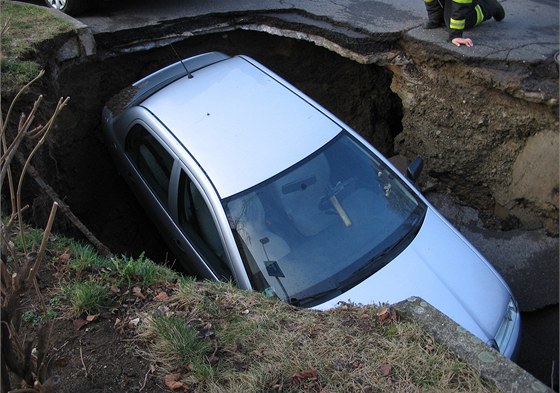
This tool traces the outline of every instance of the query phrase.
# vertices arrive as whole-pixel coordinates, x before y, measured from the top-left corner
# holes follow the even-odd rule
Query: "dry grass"
[[[205,353],[186,358],[176,351],[181,345],[163,341],[164,336],[154,322],[154,316],[145,319],[140,337],[147,346],[145,354],[167,374],[173,374],[183,389],[208,392],[326,392],[490,392],[495,390],[480,380],[478,373],[471,367],[460,361],[444,347],[437,343],[414,323],[399,321],[379,321],[376,307],[362,307],[346,304],[329,312],[297,309],[279,301],[268,299],[257,293],[241,291],[228,284],[201,283],[186,279],[178,287],[166,306],[153,314],[179,321],[197,330],[196,340],[203,341],[207,349]]]

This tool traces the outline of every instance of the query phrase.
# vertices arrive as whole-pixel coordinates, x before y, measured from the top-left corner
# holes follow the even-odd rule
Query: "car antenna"
[[[170,46],[177,57],[185,70],[187,74],[189,80],[193,78],[193,76],[188,69],[181,59],[174,47],[173,44],[170,44]]]

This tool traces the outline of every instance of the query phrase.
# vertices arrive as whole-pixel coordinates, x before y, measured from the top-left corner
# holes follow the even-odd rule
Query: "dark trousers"
[[[498,13],[499,9],[497,5],[497,0],[473,0],[472,6],[465,18],[465,29],[471,28],[491,18]],[[430,22],[439,23],[445,22],[445,26],[450,27],[450,23],[452,8],[452,0],[434,0],[429,3],[425,3]],[[482,15],[477,12],[477,5]]]

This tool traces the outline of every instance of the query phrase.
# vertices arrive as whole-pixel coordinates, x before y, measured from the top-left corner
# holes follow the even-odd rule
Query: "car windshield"
[[[425,205],[392,170],[385,165],[378,157],[347,133],[343,132],[332,141],[313,155],[269,180],[224,201],[225,209],[253,288],[271,296],[276,296],[293,304],[310,307],[331,299],[372,275],[388,263],[412,240],[421,224],[426,209]]]

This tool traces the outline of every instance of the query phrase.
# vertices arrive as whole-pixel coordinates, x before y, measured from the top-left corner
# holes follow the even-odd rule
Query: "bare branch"
[[[26,136],[27,132],[33,121],[36,113],[42,101],[42,94],[35,102],[31,112],[28,116],[24,116],[23,113],[18,127],[18,131],[16,136],[10,145],[11,146],[7,146],[5,138],[7,136],[3,134],[3,143],[5,150],[0,158],[0,165],[2,165],[2,169],[0,173],[0,184],[3,182],[6,172],[15,153]]]
[[[32,177],[37,184],[52,200],[58,204],[60,210],[68,219],[88,240],[97,250],[101,255],[107,258],[112,258],[113,255],[109,248],[100,241],[81,221],[72,211],[68,205],[59,197],[55,191],[40,175],[33,165],[29,164],[27,168],[27,171]],[[25,159],[19,152],[16,158],[23,164]]]
[[[11,104],[5,118],[2,119],[1,128],[1,132],[3,136],[6,133],[7,127],[9,123],[9,119],[17,101],[18,101],[21,95],[34,83],[44,75],[45,71],[41,70],[37,76],[20,89],[20,90],[16,95]]]
[[[33,266],[30,270],[27,280],[29,282],[31,279],[35,279],[35,276],[38,271],[41,262],[45,252],[48,241],[49,235],[50,237],[52,227],[58,206],[58,202],[54,202],[52,206],[49,218],[46,227],[44,231],[42,240],[39,251],[36,258],[35,262]],[[40,296],[40,293],[37,294]]]
[[[69,97],[64,99],[60,99],[51,117],[45,126],[45,130],[41,139],[39,140],[34,148],[27,158],[22,170],[20,177],[16,194],[16,204],[20,223],[22,223],[23,219],[21,215],[21,191],[25,177],[26,171],[30,164],[31,160],[40,147],[43,145],[57,117],[61,110],[65,107],[69,100]],[[20,230],[22,238],[22,242],[25,254],[27,253],[25,241],[24,242],[25,236],[23,229],[23,226],[20,226]]]

